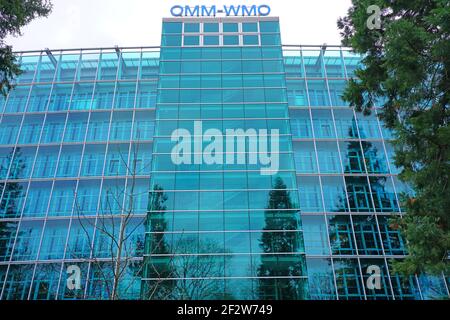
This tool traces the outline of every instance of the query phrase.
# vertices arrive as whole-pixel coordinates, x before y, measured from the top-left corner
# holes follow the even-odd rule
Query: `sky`
[[[170,8],[174,5],[213,5],[266,4],[271,6],[272,10],[271,16],[279,16],[281,22],[282,40],[283,44],[336,45],[340,44],[340,38],[336,23],[339,17],[345,16],[351,4],[351,0],[234,0],[221,1],[204,0],[53,0],[53,11],[48,18],[41,18],[33,21],[23,29],[23,35],[17,38],[9,37],[6,42],[13,46],[15,51],[38,50],[47,48],[56,49],[110,47],[117,46],[160,46],[161,18],[170,16]]]

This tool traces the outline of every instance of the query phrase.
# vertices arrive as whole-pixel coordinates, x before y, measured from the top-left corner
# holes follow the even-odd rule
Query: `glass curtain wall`
[[[305,254],[289,121],[286,85],[278,19],[251,19],[191,20],[164,21],[163,28],[157,110],[157,118],[151,182],[151,202],[146,231],[145,265],[142,291],[143,299],[255,299],[304,299],[308,297],[307,288]],[[262,137],[250,134],[252,130],[269,133],[275,129],[279,131],[280,151],[272,150],[280,158],[279,170],[266,175],[261,174],[262,164],[249,160],[260,155],[257,150],[251,149],[252,140]],[[216,160],[209,164],[201,154],[208,149],[211,138],[200,136],[210,129],[224,133],[228,130],[243,130],[237,137],[243,141],[244,151],[233,141],[236,148],[216,151]],[[187,143],[192,150],[191,159],[180,165],[175,165],[171,153],[175,145],[172,134],[177,129],[183,129],[193,134]],[[202,124],[202,130],[195,132],[195,122]]]
[[[30,299],[34,300],[63,299],[107,299],[112,279],[99,276],[111,272],[113,252],[109,251],[111,239],[100,230],[117,232],[122,221],[120,217],[129,207],[128,202],[134,201],[134,212],[126,232],[133,233],[126,241],[130,249],[126,257],[137,262],[132,265],[137,270],[141,269],[144,238],[143,220],[146,216],[148,200],[148,178],[150,174],[155,116],[157,81],[159,66],[159,49],[115,49],[21,53],[19,61],[24,72],[17,80],[17,88],[1,101],[0,134],[1,139],[0,210],[0,297],[4,300]],[[140,274],[130,269],[119,294],[123,298],[139,298],[140,286]],[[67,287],[68,270],[73,266],[80,268],[80,287],[73,290]]]

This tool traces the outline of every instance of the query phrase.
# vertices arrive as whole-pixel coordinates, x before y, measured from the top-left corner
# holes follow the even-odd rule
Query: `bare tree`
[[[225,294],[223,286],[219,283],[224,279],[225,271],[225,261],[229,259],[229,255],[221,253],[218,255],[211,254],[214,252],[220,252],[220,245],[212,241],[200,241],[194,236],[183,235],[175,243],[170,253],[166,255],[153,255],[145,262],[145,274],[152,279],[147,281],[143,288],[143,298],[147,300],[187,300],[216,299],[221,298]],[[197,251],[206,253],[204,254],[190,254]]]
[[[138,141],[132,148],[131,163],[119,152],[121,162],[125,169],[128,183],[123,191],[116,180],[116,186],[106,188],[106,200],[101,205],[95,216],[87,215],[79,200],[79,196],[75,193],[75,210],[77,221],[89,247],[90,257],[82,256],[69,245],[67,251],[74,259],[85,262],[91,262],[92,267],[90,280],[97,281],[100,286],[99,295],[110,300],[118,300],[126,298],[132,286],[140,285],[140,275],[142,271],[142,257],[144,246],[144,240],[138,237],[144,235],[136,231],[143,226],[146,218],[136,213],[135,203],[137,198],[142,196],[137,187],[137,179],[151,164],[144,164],[141,169],[138,158],[140,145]],[[99,257],[97,250],[100,244],[102,251]],[[90,287],[98,285],[90,283]],[[99,298],[95,294],[93,298]]]

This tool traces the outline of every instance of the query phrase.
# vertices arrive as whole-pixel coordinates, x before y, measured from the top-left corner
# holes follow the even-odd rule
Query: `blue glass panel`
[[[81,181],[77,190],[75,200],[74,209],[74,213],[78,216],[96,216],[98,207],[100,187],[100,181],[94,180],[88,180],[84,181]],[[72,202],[74,199],[73,194],[73,188],[71,191],[71,196]],[[69,190],[67,187],[65,194],[67,194],[67,198],[69,195]]]
[[[59,148],[53,147],[47,147],[43,148],[40,148],[34,166],[33,174],[33,178],[53,178],[55,175],[59,152]]]
[[[315,177],[300,177],[298,180],[299,193],[300,201],[300,208],[301,212],[323,212],[323,206],[321,192],[320,188],[319,179]]]
[[[381,174],[383,173],[387,174],[388,172],[387,159],[384,151],[384,147],[382,143],[376,142],[372,143],[366,142],[362,142],[366,164],[367,170],[370,173],[377,173]]]
[[[336,127],[338,138],[343,139],[358,139],[358,130],[356,120],[352,110],[333,110],[334,114]]]
[[[261,21],[260,24],[260,32],[263,33],[276,33],[280,32],[280,28],[279,23],[278,21]]]
[[[203,31],[206,33],[215,33],[219,32],[219,24],[217,23],[204,23],[203,26]]]
[[[200,32],[200,24],[198,23],[184,23],[184,32],[187,33],[196,33]]]
[[[244,35],[243,38],[243,44],[246,45],[259,45],[259,37],[256,35]]]
[[[350,218],[347,216],[339,215],[334,216],[328,216],[329,233],[332,253],[338,255],[349,255],[356,254],[356,248],[355,244],[352,224]]]
[[[12,265],[9,269],[8,276],[5,281],[5,285],[3,293],[2,299],[7,300],[26,300],[28,299],[34,268],[33,263],[28,265]]]
[[[292,106],[308,106],[308,98],[305,81],[300,81],[289,80],[287,81],[288,95],[289,105]]]
[[[308,80],[308,87],[309,95],[311,106],[330,106],[330,104],[328,92],[325,81],[313,80]]]
[[[0,143],[3,145],[11,145],[15,144],[18,138],[18,136],[22,119],[22,117],[20,116],[4,116],[0,125]]]
[[[204,36],[203,40],[203,44],[206,45],[210,45],[214,46],[215,45],[219,45],[219,36]]]
[[[76,192],[76,181],[59,181],[55,183],[52,193],[52,196],[50,202],[48,214],[50,216],[71,216],[73,208],[77,216],[82,214],[78,209],[82,206],[81,199],[82,191]],[[74,203],[75,196],[76,194],[81,197]]]
[[[313,110],[313,121],[315,133],[316,138],[325,139],[336,138],[335,130],[332,116],[331,111],[325,110]]]
[[[383,255],[382,249],[380,233],[378,231],[377,219],[373,214],[368,216],[352,216],[354,227],[356,240],[359,254],[364,255]]]
[[[261,37],[261,45],[276,46],[281,44],[281,40],[279,35],[277,34],[262,34]]]
[[[334,173],[334,174],[343,172],[340,161],[338,147],[335,142],[317,142],[317,149],[318,157],[320,172],[330,174]]]
[[[19,138],[19,144],[36,144],[39,142],[41,131],[44,121],[44,116],[27,116],[24,120]]]
[[[69,221],[50,221],[46,224],[43,236],[43,240],[41,246],[39,258],[43,260],[51,260],[62,259],[64,256],[65,247],[67,237]]]
[[[346,81],[330,80],[328,82],[330,93],[332,106],[341,107],[349,107],[349,103],[344,101],[343,98],[344,91],[346,87]]]
[[[316,51],[310,50],[312,51],[303,51],[303,60],[305,65],[306,73],[306,77],[309,78],[324,78],[325,76],[325,72],[323,64],[323,58],[322,60],[323,51]]]
[[[97,72],[97,79],[100,80],[115,80],[117,77],[117,72],[118,68],[119,58],[118,54],[116,52],[112,53],[109,53],[103,52],[100,59],[99,68]]]
[[[392,182],[389,177],[371,177],[370,181],[375,208],[376,212],[398,212],[399,209]]]
[[[182,36],[180,35],[163,35],[162,40],[162,46],[166,46],[170,47],[170,46],[174,47],[181,46],[182,40]]]
[[[80,58],[80,54],[63,54],[65,55],[61,55],[61,59],[58,66],[58,71],[56,75],[56,81],[69,82],[75,81],[74,80]]]
[[[405,240],[401,234],[400,229],[394,229],[389,217],[383,216],[378,216],[378,220],[382,239],[385,253],[389,255],[402,255],[406,254],[406,245]]]
[[[224,36],[223,39],[223,44],[226,45],[239,45],[239,36]]]
[[[0,261],[3,262],[9,261],[10,259],[17,231],[18,224],[11,222],[0,222],[0,227],[2,231],[0,235]],[[0,268],[0,285],[4,284],[3,283],[5,272]]]
[[[187,46],[198,46],[200,43],[200,37],[198,36],[184,36],[184,45]]]
[[[58,56],[51,56],[46,54],[42,54],[41,59],[38,65],[38,69],[36,73],[36,77],[35,82],[52,82],[54,79],[57,66],[59,58]]]
[[[166,34],[175,33],[182,33],[182,26],[183,26],[181,22],[164,22],[163,24],[163,28],[162,32]]]
[[[258,23],[250,22],[246,23],[244,23],[242,24],[243,32],[258,32]]]
[[[26,183],[8,182],[2,189],[4,188],[2,200],[0,204],[0,217],[8,219],[15,218],[20,218],[21,214],[24,203],[26,190],[27,190],[28,184]]]
[[[64,146],[61,151],[61,154],[59,160],[57,172],[56,176],[61,178],[74,177],[78,176],[81,159],[82,150],[83,150],[81,146]]]
[[[34,260],[37,258],[43,225],[43,221],[30,221],[22,223],[18,232],[14,251],[13,256],[13,261],[27,261]]]
[[[223,32],[227,32],[225,33],[232,32],[237,32],[239,31],[239,27],[238,23],[224,23],[223,26]]]
[[[31,55],[29,56],[22,56],[20,59],[20,64],[22,72],[22,74],[17,77],[17,83],[21,84],[26,83],[32,83],[35,76],[37,66],[40,58],[39,55]]]
[[[100,54],[98,53],[83,53],[82,56],[81,60],[78,67],[77,78],[77,80],[90,81],[91,81],[95,80],[97,75],[100,56]]]
[[[309,284],[309,292],[311,299],[316,300],[336,300],[336,295],[333,271],[331,260],[327,259],[307,259],[308,276]]]
[[[48,115],[45,122],[42,134],[41,143],[60,143],[63,137],[64,127],[66,120],[66,115]]]
[[[102,109],[109,110],[113,108],[114,94],[115,87],[114,84],[97,84],[95,92],[92,103],[92,109]]]
[[[347,189],[348,200],[350,204],[350,211],[355,212],[369,212],[373,211],[373,206],[371,201],[370,190],[367,179],[362,177],[345,177]]]
[[[94,84],[88,84],[79,84],[75,85],[72,97],[71,106],[71,110],[89,110],[91,106],[92,99],[94,87]]]
[[[8,179],[14,180],[19,179],[27,179],[30,177],[32,168],[36,153],[36,148],[16,148],[13,159],[10,169],[10,173]]]
[[[30,299],[35,300],[52,300],[56,299],[56,294],[58,289],[58,285],[60,278],[61,264],[39,264],[36,268],[35,274],[31,288]]]
[[[28,192],[27,198],[23,212],[23,217],[45,217],[47,212],[49,200],[52,188],[52,184],[48,182],[35,182],[30,185],[30,189]]]
[[[329,255],[330,253],[329,242],[327,232],[327,227],[325,219],[323,216],[302,216],[302,224],[304,232],[305,245],[306,253],[309,255]]]
[[[67,123],[66,128],[64,135],[64,142],[84,142],[86,134],[88,119],[88,113],[70,113]]]
[[[295,162],[296,166],[297,172],[302,173],[317,173],[317,165],[316,154],[313,143],[294,143]]]
[[[114,108],[117,109],[131,109],[133,108],[135,104],[136,88],[136,83],[132,82],[128,83],[120,83],[117,88],[116,91],[114,104]]]
[[[347,206],[346,188],[344,179],[341,177],[322,177],[322,185],[324,198],[325,208],[326,212],[342,212],[347,211],[348,205]]]
[[[6,179],[12,159],[14,151],[15,150],[11,147],[12,148],[0,148],[0,179],[2,180]]]
[[[25,111],[26,105],[27,107],[28,98],[30,91],[30,87],[26,86],[24,87],[19,87],[15,90],[11,91],[8,98],[4,112],[7,113],[16,113]],[[47,96],[44,98],[47,98],[49,93],[47,90],[46,90]],[[47,87],[45,88],[49,90],[51,88]]]

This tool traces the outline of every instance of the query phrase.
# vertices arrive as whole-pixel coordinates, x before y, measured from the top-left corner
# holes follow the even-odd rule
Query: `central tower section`
[[[144,299],[284,299],[306,299],[307,285],[303,239],[287,100],[286,83],[278,18],[262,17],[242,17],[238,18],[176,18],[164,19],[161,49],[160,70],[149,210],[146,231],[145,269],[143,274],[142,293]]]

